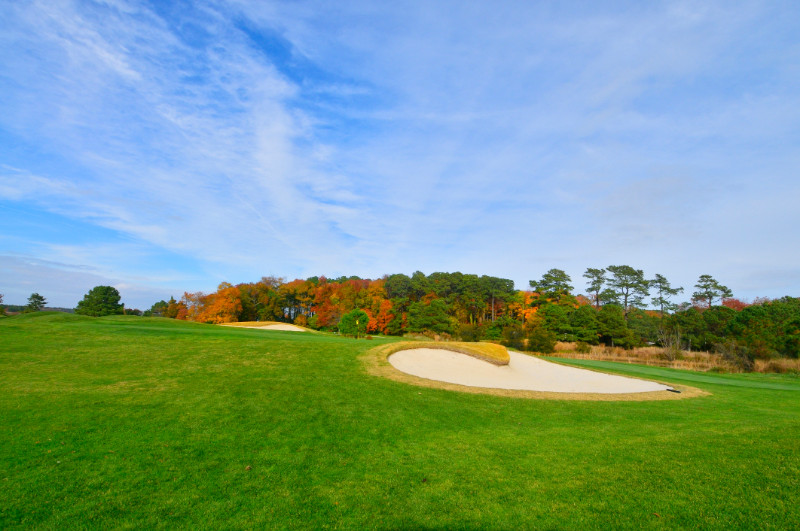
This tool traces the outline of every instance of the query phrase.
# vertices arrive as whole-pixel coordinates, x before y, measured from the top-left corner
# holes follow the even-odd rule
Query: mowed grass
[[[91,318],[47,313],[0,319],[0,528],[443,528],[452,529],[587,528],[794,528],[800,520],[797,492],[800,485],[800,379],[786,375],[716,375],[594,361],[593,368],[701,387],[713,395],[685,400],[645,402],[540,401],[467,394],[412,386],[371,376],[363,370],[359,356],[377,343],[317,334],[240,329],[136,317]]]

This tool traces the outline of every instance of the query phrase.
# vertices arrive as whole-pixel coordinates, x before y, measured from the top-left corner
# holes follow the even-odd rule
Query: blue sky
[[[551,268],[565,269],[582,292],[585,268],[624,264],[663,275],[689,293],[700,274],[710,274],[741,297],[800,295],[800,15],[795,2],[321,2],[165,2],[44,0],[0,2],[0,289],[7,303],[22,303],[36,290],[53,305],[72,307],[95,284],[116,285],[128,306],[146,308],[159,299],[189,291],[213,291],[221,281],[250,282],[268,274],[298,279],[314,275],[377,277],[393,273],[458,271],[512,278],[520,290]]]

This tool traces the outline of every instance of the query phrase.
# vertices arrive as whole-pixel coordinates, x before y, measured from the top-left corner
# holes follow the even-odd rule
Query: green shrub
[[[483,335],[483,329],[480,325],[476,324],[462,324],[459,328],[459,336],[461,341],[468,342],[477,342],[481,340]]]
[[[552,353],[555,349],[555,345],[557,341],[556,334],[542,326],[535,326],[528,331],[527,338],[527,344],[526,349],[529,351],[541,353]]]
[[[518,350],[524,350],[524,335],[521,326],[508,326],[502,329],[502,335],[501,344],[506,347]]]

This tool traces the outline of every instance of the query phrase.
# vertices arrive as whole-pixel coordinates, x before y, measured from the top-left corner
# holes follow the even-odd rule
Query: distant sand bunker
[[[564,366],[515,352],[509,352],[510,360],[508,365],[499,366],[459,353],[442,349],[420,348],[399,351],[389,356],[388,362],[399,371],[422,378],[472,387],[512,390],[563,393],[585,393],[608,394],[640,393],[667,391],[670,387],[659,383]]]
[[[294,325],[286,323],[288,324],[269,324],[261,326],[236,326],[236,328],[243,328],[265,330],[288,331],[303,332],[307,332],[307,329]]]

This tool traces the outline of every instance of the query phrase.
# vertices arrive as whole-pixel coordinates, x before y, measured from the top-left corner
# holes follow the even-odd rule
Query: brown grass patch
[[[653,392],[609,394],[595,393],[566,393],[514,390],[473,387],[427,379],[406,374],[394,368],[387,360],[390,355],[399,351],[414,348],[439,348],[464,353],[457,348],[464,344],[430,342],[402,342],[379,346],[369,350],[360,357],[365,369],[369,374],[416,386],[475,394],[485,394],[503,397],[554,400],[617,401],[635,401],[676,400],[707,395],[710,394],[697,388],[664,382],[660,382],[681,392],[657,391]],[[477,345],[471,342],[470,346]]]
[[[793,359],[779,358],[781,359],[761,360],[755,360],[754,372],[765,373],[794,374],[800,374],[800,359]]]
[[[581,353],[576,351],[577,343],[558,342],[554,353],[549,356],[559,357],[640,364],[661,367],[700,371],[735,372],[742,371],[719,355],[703,351],[680,351],[676,359],[670,360],[668,355],[663,348],[655,346],[641,347],[628,350],[619,347],[591,346],[591,353]]]

